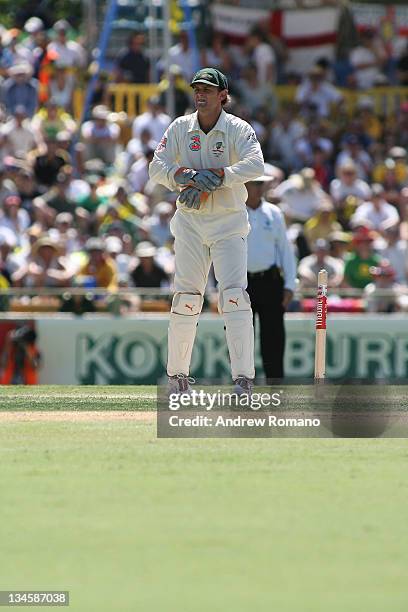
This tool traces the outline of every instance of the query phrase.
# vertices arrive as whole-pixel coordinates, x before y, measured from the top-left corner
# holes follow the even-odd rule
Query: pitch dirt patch
[[[80,422],[133,421],[147,423],[152,423],[156,418],[156,412],[150,411],[55,411],[5,411],[0,413],[0,423],[6,423],[23,421],[62,422]]]

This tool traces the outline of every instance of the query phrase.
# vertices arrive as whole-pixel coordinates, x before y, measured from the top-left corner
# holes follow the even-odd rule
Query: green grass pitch
[[[71,610],[86,612],[355,612],[405,612],[408,608],[406,569],[408,562],[407,479],[408,447],[405,439],[218,439],[202,440],[157,439],[154,409],[154,387],[2,387],[0,391],[0,590],[70,590]]]

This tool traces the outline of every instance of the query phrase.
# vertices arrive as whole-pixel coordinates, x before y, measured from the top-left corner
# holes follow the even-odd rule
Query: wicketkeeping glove
[[[177,170],[174,176],[174,179],[177,184],[181,186],[193,186],[193,179],[197,173],[197,171],[190,168],[182,167]]]
[[[210,192],[218,188],[222,184],[224,177],[224,173],[223,169],[202,169],[197,171],[193,169],[182,167],[175,173],[174,178],[176,183],[181,186],[193,186],[203,191]]]
[[[222,184],[224,176],[224,172],[220,169],[222,171],[222,175],[211,169],[201,169],[203,170],[198,170],[196,174],[193,179],[194,183],[203,191],[213,191],[217,189]]]
[[[195,187],[186,187],[181,193],[179,197],[179,202],[184,203],[188,209],[189,208],[199,209],[201,202],[201,198],[203,194],[200,190]]]

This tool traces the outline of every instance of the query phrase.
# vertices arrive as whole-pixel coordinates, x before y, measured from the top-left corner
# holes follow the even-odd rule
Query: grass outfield
[[[154,408],[154,387],[67,387],[1,388],[0,449],[0,589],[70,589],[71,610],[107,612],[137,611],[150,612],[329,612],[406,612],[408,605],[406,569],[408,563],[407,478],[408,446],[404,439],[265,439],[157,440],[155,414],[145,415]],[[68,418],[55,419],[56,411]]]
[[[44,385],[39,387],[25,386],[6,386],[0,387],[0,411],[13,410],[48,410],[52,411],[81,410],[111,410],[127,410],[131,411],[138,410],[156,410],[156,386],[82,386]]]

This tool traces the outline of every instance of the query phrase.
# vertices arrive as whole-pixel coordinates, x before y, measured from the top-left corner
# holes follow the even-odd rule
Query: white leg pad
[[[176,293],[173,298],[168,331],[168,351],[167,372],[169,376],[174,376],[178,374],[184,374],[188,376],[189,373],[192,351],[195,338],[197,325],[203,302],[203,297],[198,294]]]
[[[232,377],[234,381],[238,376],[244,376],[251,379],[255,378],[254,355],[254,334],[252,313],[249,296],[247,292],[241,288],[232,288],[223,291],[220,295],[219,305],[225,322],[226,332],[226,338],[230,357]]]

